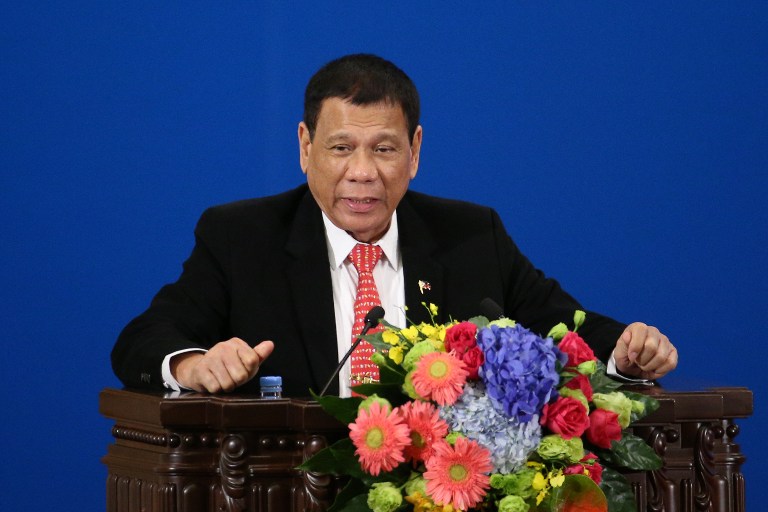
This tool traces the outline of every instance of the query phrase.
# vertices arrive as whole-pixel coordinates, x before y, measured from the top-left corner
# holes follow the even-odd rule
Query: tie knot
[[[380,258],[382,253],[382,247],[364,244],[356,244],[348,257],[355,267],[358,273],[365,272],[371,272]]]

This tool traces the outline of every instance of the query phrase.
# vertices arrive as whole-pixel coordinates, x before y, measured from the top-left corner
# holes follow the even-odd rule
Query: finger
[[[676,368],[678,361],[678,354],[676,348],[670,343],[666,358],[657,365],[653,370],[653,373],[656,375],[652,378],[658,378],[668,373]]]
[[[625,329],[625,330],[617,341],[614,352],[614,357],[617,359],[628,360],[628,347],[632,337],[630,329]]]
[[[201,363],[201,364],[194,368],[192,374],[194,382],[191,388],[199,392],[217,393],[221,391],[221,386],[218,380],[206,365]]]
[[[219,389],[227,392],[233,390],[236,386],[235,382],[232,377],[224,361],[221,357],[212,357],[208,363],[208,368],[210,373],[218,383]],[[238,358],[238,364],[241,365]],[[215,388],[215,384],[211,385]]]
[[[241,385],[255,377],[259,370],[259,368],[264,361],[272,352],[275,344],[270,341],[263,341],[251,349],[250,345],[247,349],[242,350],[238,350],[237,354],[240,358],[247,373],[244,381],[239,381],[237,385]]]
[[[259,359],[259,366],[266,359],[270,356],[274,349],[274,343],[270,340],[265,340],[260,343],[253,348],[253,352],[255,352]]]
[[[641,349],[636,358],[636,364],[641,368],[646,369],[649,367],[654,367],[654,361],[657,366],[668,355],[668,348],[665,348],[663,335],[650,331],[646,336]]]
[[[634,364],[640,351],[643,337],[641,332],[645,326],[639,323],[634,323],[629,325],[628,325],[617,343],[618,352],[614,357],[620,357],[629,364]]]

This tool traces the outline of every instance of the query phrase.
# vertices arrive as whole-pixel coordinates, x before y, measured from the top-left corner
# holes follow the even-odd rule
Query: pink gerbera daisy
[[[465,364],[460,360],[450,354],[442,352],[433,352],[425,355],[420,359],[413,373],[412,380],[415,390],[421,396],[433,400],[441,405],[452,405],[461,394],[468,375]]]
[[[367,409],[361,409],[354,423],[349,424],[351,439],[356,448],[356,452],[363,470],[375,476],[382,471],[389,471],[405,460],[403,450],[411,441],[408,428],[403,418],[397,410],[390,411],[377,402],[373,402]]]
[[[405,456],[415,464],[419,461],[427,460],[433,453],[432,447],[435,442],[442,439],[448,432],[448,424],[439,417],[438,411],[431,403],[418,401],[411,401],[398,408],[410,430],[411,444],[405,448]]]
[[[486,491],[489,487],[489,477],[486,473],[490,472],[493,467],[490,460],[490,452],[474,441],[462,437],[458,437],[453,447],[446,442],[436,443],[434,447],[434,454],[426,463],[427,470],[424,474],[427,492],[436,503],[444,505],[449,504],[460,510],[467,510],[483,500]]]

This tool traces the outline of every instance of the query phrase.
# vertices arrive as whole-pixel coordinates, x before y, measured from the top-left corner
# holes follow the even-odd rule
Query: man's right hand
[[[174,377],[182,386],[201,392],[217,393],[222,391],[229,392],[251,380],[257,373],[260,365],[273,351],[275,344],[271,341],[264,341],[254,347],[250,347],[246,342],[239,338],[233,338],[217,344],[206,353],[194,352],[188,352],[174,357],[170,363],[170,368]]]

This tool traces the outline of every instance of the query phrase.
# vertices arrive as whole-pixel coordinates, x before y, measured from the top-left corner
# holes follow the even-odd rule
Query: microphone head
[[[379,323],[381,319],[385,316],[385,312],[382,306],[375,306],[368,312],[364,320],[365,324],[369,324],[373,327],[376,327]]]
[[[491,320],[496,320],[504,317],[504,311],[495,301],[490,298],[486,297],[480,303],[480,307],[482,314],[486,317]]]

